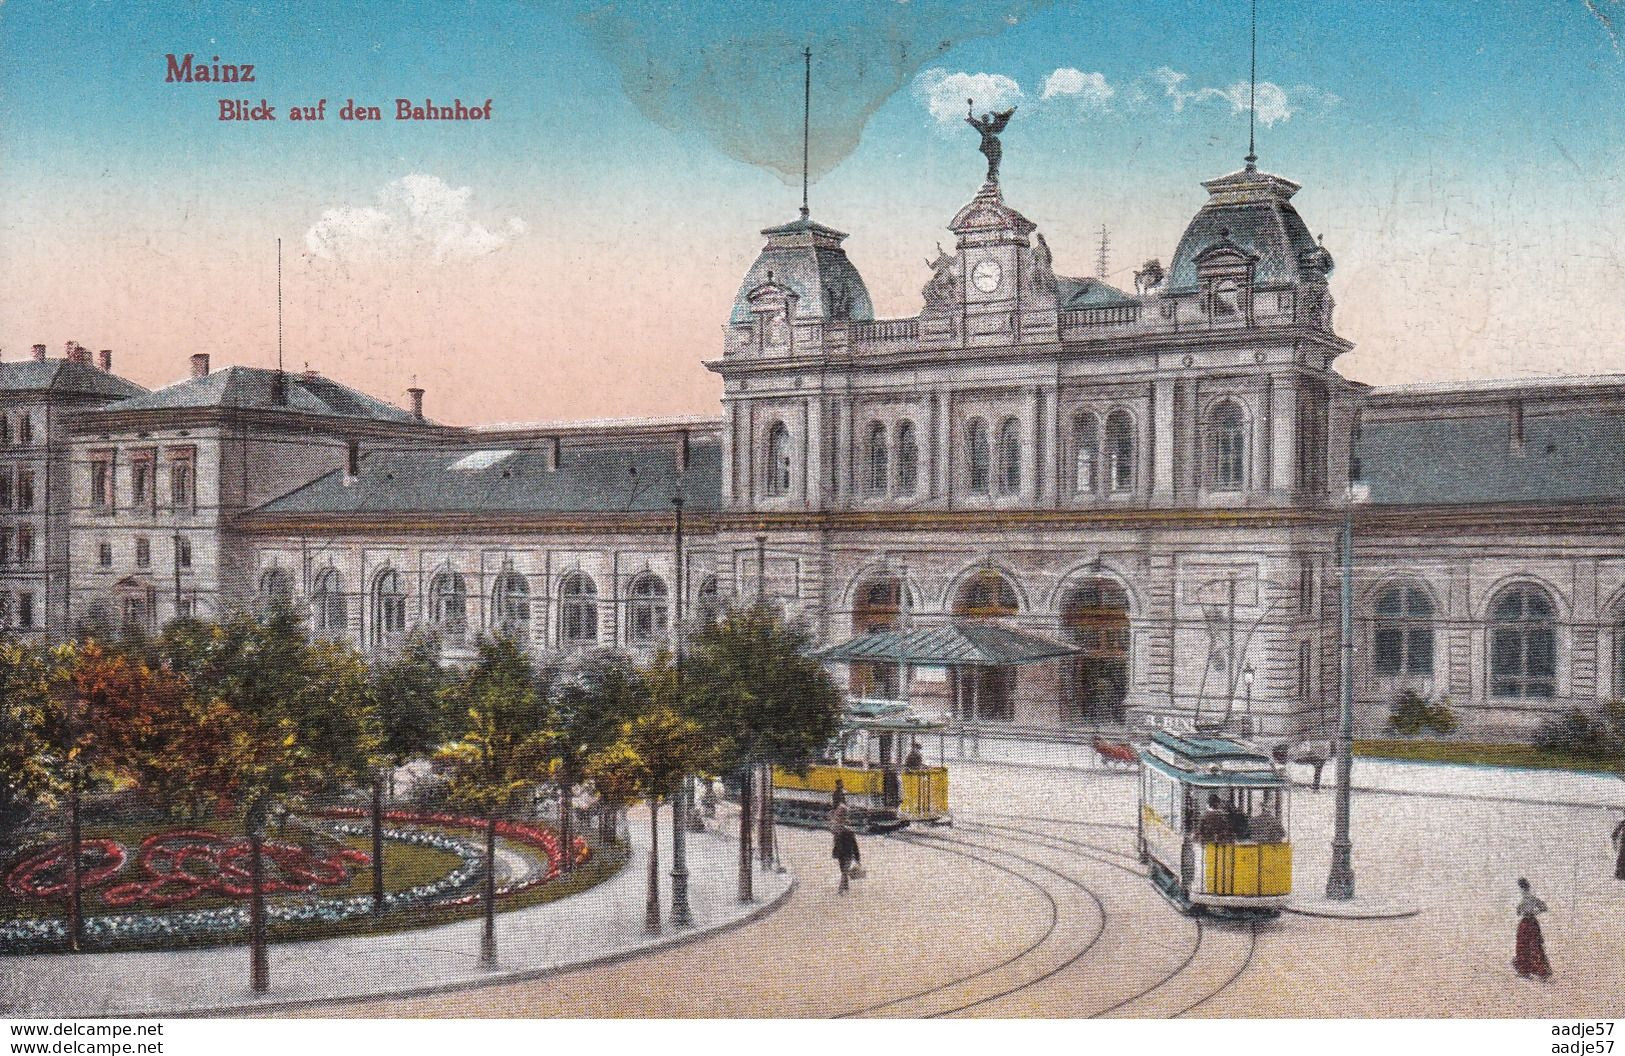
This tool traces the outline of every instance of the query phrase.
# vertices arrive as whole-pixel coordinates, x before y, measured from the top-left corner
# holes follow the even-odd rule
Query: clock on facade
[[[992,293],[999,287],[1002,277],[1002,268],[997,260],[990,258],[984,258],[975,265],[971,274],[972,282],[978,290],[984,293]]]

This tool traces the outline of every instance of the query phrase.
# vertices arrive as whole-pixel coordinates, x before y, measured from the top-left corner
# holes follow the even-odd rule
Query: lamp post
[[[1353,588],[1353,541],[1354,505],[1369,493],[1363,486],[1351,483],[1346,494],[1344,523],[1341,542],[1340,655],[1341,653],[1340,712],[1337,763],[1337,800],[1330,869],[1326,885],[1326,898],[1345,902],[1354,898],[1355,887],[1350,830],[1353,723],[1353,639],[1352,616]]]
[[[689,873],[686,863],[686,842],[687,816],[691,808],[690,793],[690,778],[686,775],[681,778],[673,800],[672,821],[671,918],[674,925],[683,926],[691,923],[688,886]],[[674,676],[679,701],[682,695],[684,570],[683,561],[683,522],[684,500],[680,494],[672,498],[674,513],[675,594],[673,613]]]

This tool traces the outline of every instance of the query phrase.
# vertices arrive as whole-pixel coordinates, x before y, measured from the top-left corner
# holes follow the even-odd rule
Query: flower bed
[[[176,830],[146,837],[134,857],[141,876],[100,889],[99,898],[108,907],[166,908],[205,894],[242,900],[250,894],[246,840],[198,830]],[[249,910],[244,904],[186,911],[104,914],[85,917],[84,933],[86,948],[103,949],[216,941],[247,930]],[[381,835],[392,842],[441,850],[458,856],[461,865],[433,881],[385,894],[384,909],[439,911],[477,903],[485,868],[483,840],[419,828],[391,827]],[[352,867],[371,863],[370,855],[347,847],[321,857],[303,848],[268,841],[263,845],[267,862],[265,893],[309,894],[321,887],[350,882]],[[6,885],[11,894],[25,898],[61,898],[71,881],[67,850],[61,843],[30,856],[8,871]],[[375,907],[371,894],[271,902],[266,909],[269,923],[330,925],[373,915]],[[550,829],[518,822],[498,822],[497,833],[507,841],[541,851],[537,868],[498,889],[499,898],[514,895],[559,877],[562,858],[558,838]],[[55,951],[66,944],[67,921],[56,918],[0,922],[0,954]],[[123,844],[111,839],[82,840],[88,862],[82,877],[87,897],[126,870],[132,858]],[[482,831],[484,819],[449,814],[390,811],[385,819],[395,825]],[[371,827],[336,820],[330,827],[336,836],[369,837]],[[358,808],[337,808],[317,813],[325,819],[362,818],[368,813]],[[576,862],[585,863],[591,854],[584,840],[575,839]]]

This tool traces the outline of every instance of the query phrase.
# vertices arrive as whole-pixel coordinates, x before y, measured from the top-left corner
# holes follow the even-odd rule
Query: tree
[[[640,672],[644,706],[640,714],[622,725],[618,742],[598,756],[607,769],[615,770],[611,778],[625,793],[634,789],[648,800],[650,831],[645,927],[651,934],[661,931],[659,872],[659,810],[662,799],[674,793],[688,774],[713,767],[717,758],[715,742],[705,729],[681,710],[675,669],[669,654],[662,652],[649,667]]]
[[[0,845],[15,846],[16,836],[38,806],[58,803],[67,790],[64,766],[65,747],[62,743],[52,692],[54,655],[7,635],[0,637]]]
[[[447,676],[441,665],[438,643],[430,636],[414,631],[408,638],[399,654],[376,663],[370,672],[364,742],[371,789],[372,866],[374,909],[381,912],[384,903],[383,772],[389,771],[389,795],[394,796],[394,772],[411,760],[427,755],[446,741],[451,729],[445,691]]]
[[[549,684],[538,689],[545,695],[545,726],[551,774],[558,789],[561,845],[565,848],[562,868],[567,872],[573,870],[573,804],[576,787],[587,780],[589,759],[616,741],[624,724],[645,706],[646,687],[628,655],[608,649],[589,652],[564,669],[543,680]],[[600,788],[600,802],[612,810],[618,800],[604,797]]]
[[[813,638],[805,628],[786,624],[771,607],[758,606],[733,611],[691,636],[685,670],[685,710],[713,738],[725,766],[740,773],[743,787],[740,839],[739,898],[747,902],[753,897],[750,864],[751,768],[775,763],[799,766],[840,732],[842,697],[820,662],[810,656]]]
[[[266,823],[274,806],[298,796],[328,789],[355,772],[362,712],[353,695],[366,684],[347,657],[312,650],[300,617],[284,604],[259,617],[240,612],[217,625],[178,620],[167,627],[156,646],[170,668],[188,677],[199,700],[236,718],[225,754],[237,776],[236,787],[251,856],[250,948],[252,988],[259,992],[269,988],[263,846]]]
[[[476,661],[468,671],[447,689],[448,697],[464,714],[458,739],[442,748],[437,757],[450,767],[449,791],[452,799],[483,811],[486,818],[486,867],[481,961],[488,965],[496,962],[495,913],[496,877],[495,838],[498,814],[508,808],[516,796],[532,788],[547,759],[543,704],[536,691],[535,673],[528,657],[511,639],[499,638],[481,640]]]

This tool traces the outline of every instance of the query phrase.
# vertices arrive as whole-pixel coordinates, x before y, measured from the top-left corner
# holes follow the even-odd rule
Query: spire
[[[1256,66],[1257,0],[1251,0],[1250,67],[1249,98],[1249,152],[1244,160],[1248,171],[1256,170],[1255,126],[1256,118]]]
[[[1103,281],[1107,278],[1109,267],[1109,258],[1110,242],[1108,230],[1105,224],[1101,225],[1097,260],[1097,277]]]
[[[804,51],[804,103],[803,168],[803,198],[800,210],[801,217],[806,220],[810,215],[808,196],[809,172],[810,116],[810,64],[811,52],[809,46]]]

